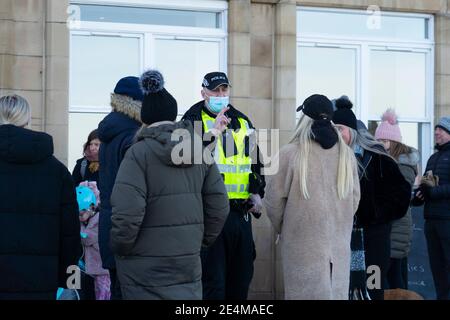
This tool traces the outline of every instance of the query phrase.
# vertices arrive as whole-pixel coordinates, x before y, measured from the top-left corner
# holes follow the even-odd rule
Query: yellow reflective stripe
[[[249,185],[247,184],[226,184],[225,186],[228,193],[233,192],[239,192],[241,193],[248,192],[249,188]]]

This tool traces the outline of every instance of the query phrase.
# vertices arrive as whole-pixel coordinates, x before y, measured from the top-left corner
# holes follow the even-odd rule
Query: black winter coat
[[[371,225],[384,224],[403,217],[408,211],[411,195],[411,186],[404,178],[396,162],[392,159],[384,155],[380,155],[370,151],[365,150],[362,162],[365,166],[365,170],[363,175],[360,180],[361,190],[361,198],[356,215],[357,226],[362,227],[367,227]]]
[[[111,269],[115,268],[114,256],[111,250],[110,241],[111,219],[112,210],[110,200],[111,195],[117,174],[122,160],[127,150],[132,144],[136,133],[140,126],[139,122],[120,112],[112,112],[104,118],[99,125],[98,130],[99,138],[101,142],[99,153],[100,168],[98,185],[100,192],[99,238],[99,245],[103,268],[107,269]]]
[[[430,190],[430,198],[425,202],[424,213],[426,219],[450,220],[450,142],[442,146],[438,147],[438,152],[432,155],[428,161],[425,172],[432,170],[434,175],[439,176],[439,186],[435,187]]]
[[[57,287],[66,287],[67,266],[76,265],[81,254],[80,229],[75,191],[71,176],[66,167],[53,156],[53,139],[47,134],[33,131],[11,125],[0,125],[0,225],[2,230],[0,234],[0,299],[17,299],[26,300],[45,299],[56,300]]]

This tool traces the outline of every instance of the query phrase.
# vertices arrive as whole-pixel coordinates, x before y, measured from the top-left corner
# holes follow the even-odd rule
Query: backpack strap
[[[80,172],[81,176],[84,181],[86,170],[88,163],[87,159],[83,159],[82,163],[81,161]]]

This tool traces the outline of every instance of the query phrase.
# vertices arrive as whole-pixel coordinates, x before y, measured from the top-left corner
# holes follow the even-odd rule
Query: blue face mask
[[[209,97],[209,104],[208,102],[209,108],[210,110],[215,113],[219,113],[221,111],[229,105],[229,98],[228,96],[224,97],[216,97],[213,96]]]

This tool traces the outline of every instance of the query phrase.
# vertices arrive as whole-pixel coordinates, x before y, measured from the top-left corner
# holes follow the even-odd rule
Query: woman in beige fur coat
[[[357,210],[360,197],[359,181],[355,156],[330,121],[333,112],[331,101],[323,95],[312,95],[297,110],[303,112],[292,141],[281,149],[278,157],[280,170],[274,175],[269,177],[264,202],[267,213],[280,239],[286,299],[326,299],[341,300],[348,299],[351,254],[350,245],[354,214]]]

